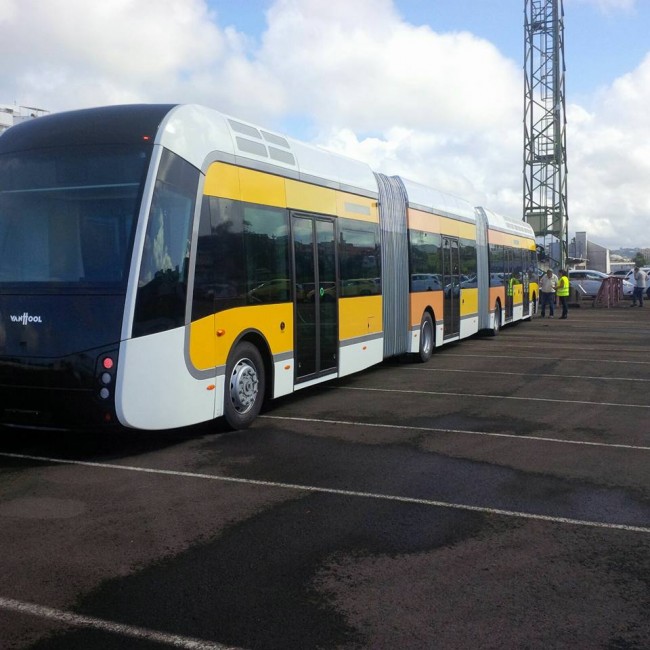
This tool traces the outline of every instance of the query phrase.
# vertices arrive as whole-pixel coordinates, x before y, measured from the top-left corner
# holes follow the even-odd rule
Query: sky
[[[197,103],[369,163],[375,171],[403,176],[511,216],[523,216],[524,0],[102,0],[0,0],[0,104],[29,106],[55,111],[119,103]],[[586,230],[589,240],[609,248],[650,246],[650,38],[650,0],[564,0],[569,234]]]

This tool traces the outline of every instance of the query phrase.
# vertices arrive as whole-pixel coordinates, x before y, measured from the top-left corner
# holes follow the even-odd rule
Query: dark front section
[[[71,296],[51,295],[16,296],[0,294],[0,424],[61,429],[108,425],[115,424],[114,395],[124,297],[112,295]]]
[[[135,232],[156,133],[171,106],[127,106],[84,110],[50,115],[12,127],[0,139],[0,423],[63,428],[115,422],[114,399],[117,356]],[[179,268],[157,267],[178,284]],[[177,288],[173,282],[161,282],[159,295]],[[168,304],[157,294],[158,303]],[[170,200],[163,208],[169,210]]]

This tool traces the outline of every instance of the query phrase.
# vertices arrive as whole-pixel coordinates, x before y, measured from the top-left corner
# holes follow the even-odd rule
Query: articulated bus
[[[0,425],[55,429],[116,427],[167,430],[223,417],[234,430],[247,427],[258,414],[263,400],[368,368],[389,357],[409,354],[425,362],[440,345],[532,317],[538,299],[534,234],[529,226],[401,178],[375,173],[368,165],[313,147],[206,108],[193,105],[130,105],[81,110],[49,115],[13,127],[0,136]]]

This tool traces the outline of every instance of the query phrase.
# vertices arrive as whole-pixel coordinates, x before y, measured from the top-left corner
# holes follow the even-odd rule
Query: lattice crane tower
[[[542,238],[548,255],[554,249],[549,245],[557,239],[559,252],[554,261],[561,267],[565,267],[568,247],[567,175],[564,43],[564,19],[563,0],[525,0],[525,64],[524,170],[523,217],[532,227],[538,238]]]

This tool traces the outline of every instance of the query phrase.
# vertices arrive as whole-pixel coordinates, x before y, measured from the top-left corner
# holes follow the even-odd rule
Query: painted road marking
[[[512,434],[443,428],[411,426],[398,424],[369,423],[340,420],[323,419],[299,417],[264,415],[259,418],[320,423],[375,428],[410,430],[417,432],[462,434],[478,436],[509,438],[524,442],[529,441],[537,441],[571,445],[600,447],[640,451],[650,451],[650,447],[624,444],[583,441],[576,441],[539,436],[523,436]]]
[[[88,616],[81,615],[66,611],[8,598],[0,597],[0,609],[33,616],[79,627],[102,631],[114,634],[168,645],[189,650],[241,650],[234,647],[182,636],[165,633]]]
[[[624,381],[643,382],[650,382],[650,379],[629,377],[603,377],[580,375],[556,374],[549,374],[530,372],[515,372],[476,370],[446,369],[435,367],[405,367],[399,369],[406,371],[415,371],[436,373],[441,372],[496,375],[531,377],[564,378],[594,380]]]
[[[595,528],[645,533],[650,533],[650,527],[646,527],[576,519],[500,509],[434,500],[332,488],[232,477],[202,473],[160,469],[105,463],[36,456],[23,454],[0,452],[0,457],[36,461],[54,464],[70,465],[136,472],[147,474],[199,479],[306,492],[379,500],[481,513],[489,515],[493,515]]]
[[[599,363],[630,364],[633,365],[650,365],[650,361],[624,360],[616,360],[597,358],[582,358],[562,357],[540,356],[507,355],[485,354],[476,354],[454,353],[448,358],[457,357],[467,357],[493,359],[495,358],[502,359],[511,359],[518,360],[522,359],[548,361],[561,361],[588,362],[592,364]],[[539,347],[537,346],[529,346],[532,347]]]
[[[574,404],[594,406],[604,406],[645,409],[650,409],[650,405],[630,404],[606,402],[597,402],[577,400],[565,400],[552,398],[509,396],[490,394],[482,394],[415,390],[393,389],[381,388],[341,386],[336,388],[339,390],[377,392],[420,395],[437,396],[448,396],[472,398],[479,398],[505,400],[527,401],[540,402],[547,402],[563,404]]]

